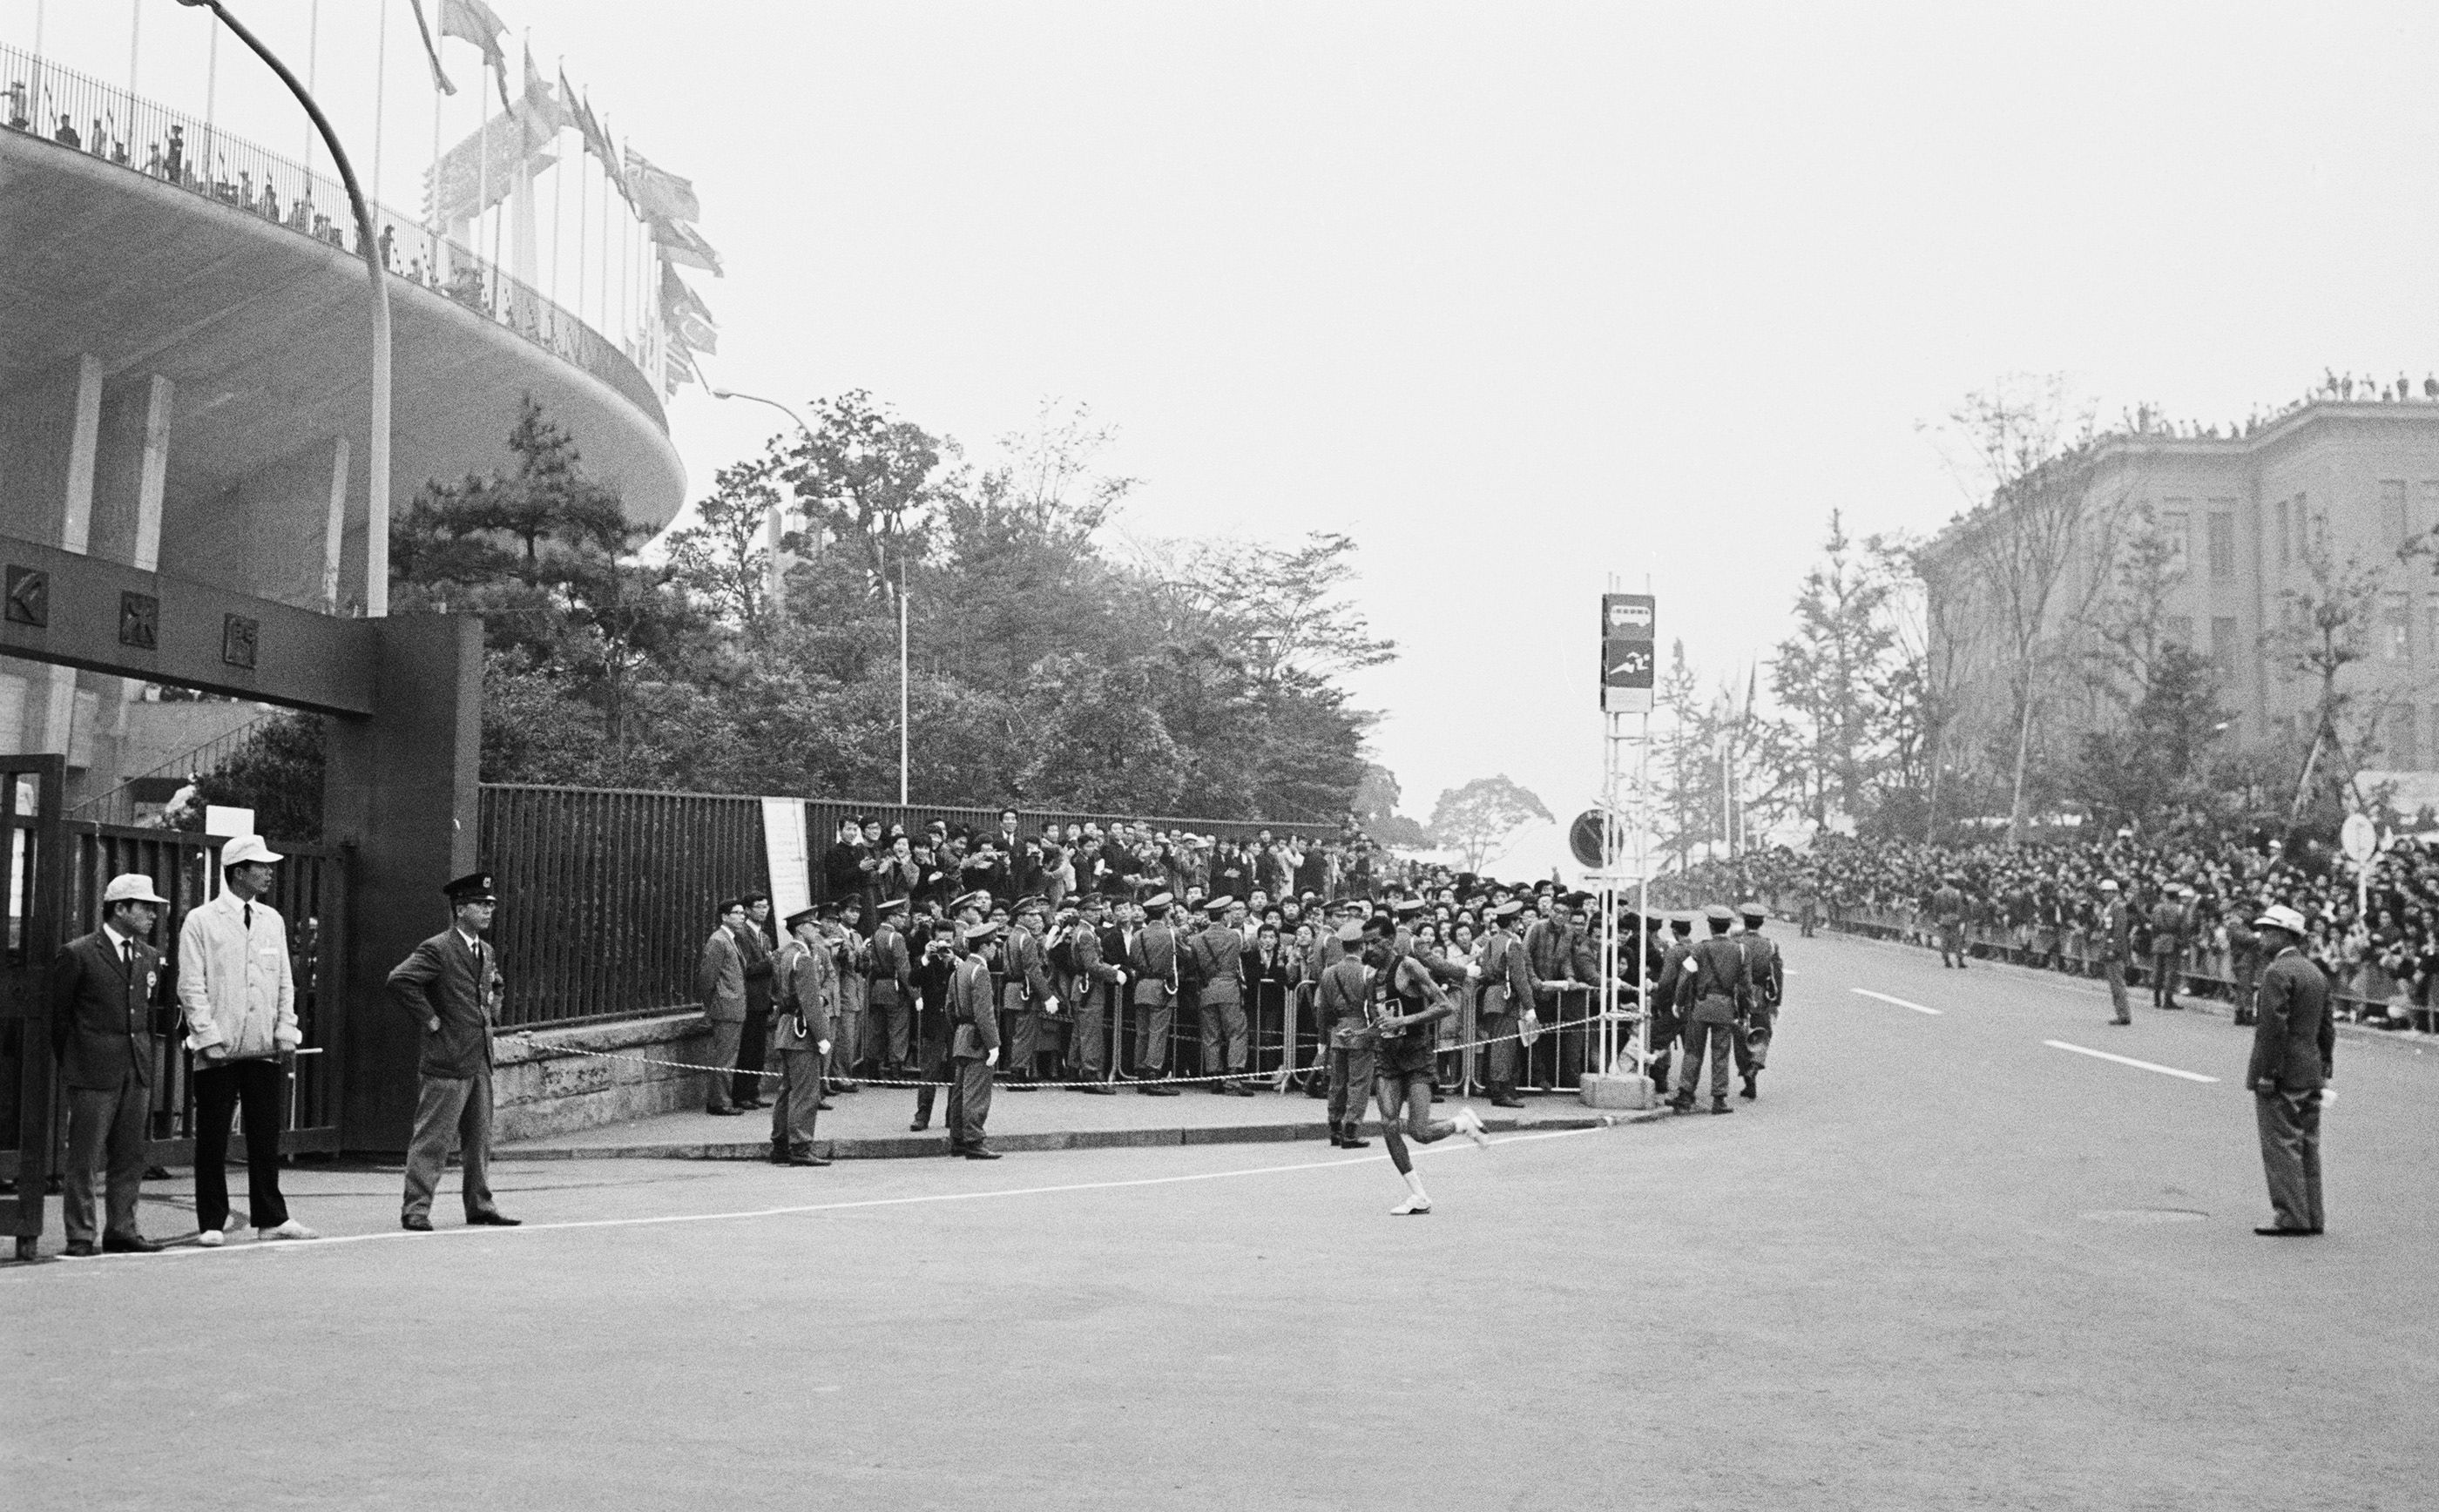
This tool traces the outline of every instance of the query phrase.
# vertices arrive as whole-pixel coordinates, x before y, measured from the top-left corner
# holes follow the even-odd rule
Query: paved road
[[[1486,1153],[1444,1146],[1425,1163],[1439,1212],[1392,1220],[1397,1183],[1381,1163],[1307,1147],[1075,1151],[997,1164],[878,1162],[811,1173],[754,1166],[571,1162],[507,1172],[523,1230],[395,1234],[393,1181],[376,1173],[300,1172],[300,1213],[349,1241],[0,1269],[0,1484],[16,1505],[1004,1506],[2429,1507],[2439,1457],[2429,1424],[2439,1343],[2428,1300],[2439,1059],[2408,1046],[2343,1044],[2328,1132],[2331,1235],[2318,1242],[2254,1239],[2266,1211],[2241,1076],[2245,1038],[2221,1019],[2151,1014],[2117,1030],[2091,991],[2027,972],[1943,970],[1918,952],[1827,938],[1788,942],[1792,1001],[1763,1102],[1734,1116],[1505,1140]],[[2047,1046],[2055,1039],[2221,1080],[2201,1082]]]

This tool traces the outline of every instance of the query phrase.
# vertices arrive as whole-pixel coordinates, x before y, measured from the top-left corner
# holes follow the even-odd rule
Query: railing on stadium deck
[[[212,125],[14,47],[0,46],[0,129],[24,114],[20,133],[56,143],[57,120],[64,115],[80,139],[73,150],[353,253],[352,214],[343,184]],[[389,266],[392,276],[440,294],[604,382],[666,428],[666,416],[658,390],[633,359],[586,322],[470,248],[438,235],[415,217],[374,204],[376,225],[395,231]],[[181,158],[173,173],[168,157],[175,127]]]
[[[2077,925],[2059,929],[1968,921],[1965,930],[1967,952],[1980,957],[2053,969],[2068,975],[2098,979],[2103,975],[2098,937]],[[1830,929],[1935,949],[1937,925],[1918,907],[1845,904],[1818,904],[1819,921]],[[2439,1008],[2408,1001],[2402,987],[2388,997],[2368,996],[2358,990],[2359,982],[2342,984],[2332,995],[2334,1011],[2351,1020],[2403,1018],[2424,1032],[2432,1032]],[[2215,947],[2185,950],[2178,961],[2178,980],[2234,1002],[2242,985],[2232,952]],[[2150,984],[2154,956],[2136,951],[2127,964],[2128,987]],[[1775,913],[1793,917],[1793,908],[1781,897],[1764,895]]]

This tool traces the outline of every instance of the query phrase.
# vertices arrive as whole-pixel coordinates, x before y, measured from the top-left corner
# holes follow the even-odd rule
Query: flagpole
[[[373,163],[373,202],[377,206],[383,202],[383,140],[384,134],[386,35],[389,0],[380,0],[377,23],[376,89],[375,93],[376,114]]]

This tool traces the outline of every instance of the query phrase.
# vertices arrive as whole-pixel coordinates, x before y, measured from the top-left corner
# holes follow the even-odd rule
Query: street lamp
[[[391,329],[385,276],[370,210],[350,162],[330,123],[300,80],[218,0],[179,0],[182,5],[207,9],[275,71],[300,102],[329,151],[346,189],[358,230],[358,252],[365,259],[370,279],[372,318],[370,422],[367,451],[368,501],[365,598],[366,617],[385,617],[388,608],[391,407]]]
[[[782,510],[774,505],[767,513],[765,524],[766,549],[768,560],[766,574],[766,598],[775,605],[784,603],[785,589],[780,561],[782,530]],[[762,404],[780,411],[795,424],[810,447],[813,439],[813,432],[790,406],[772,399],[721,388],[711,388],[709,393],[718,400],[742,400]]]
[[[909,618],[903,558],[901,550],[899,579],[895,589],[899,621],[900,701],[899,807],[910,805],[910,757]],[[776,604],[785,597],[778,573],[780,511],[774,507],[770,512],[767,523],[771,575],[767,596]],[[708,391],[718,400],[742,400],[766,405],[786,414],[804,435],[810,449],[814,434],[790,406],[765,397],[714,387]]]

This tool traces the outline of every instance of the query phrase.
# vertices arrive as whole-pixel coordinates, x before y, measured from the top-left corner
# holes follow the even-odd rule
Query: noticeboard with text
[[[1652,708],[1656,666],[1656,602],[1651,595],[1605,594],[1602,605],[1602,700],[1604,712],[1611,714],[1648,714]]]

